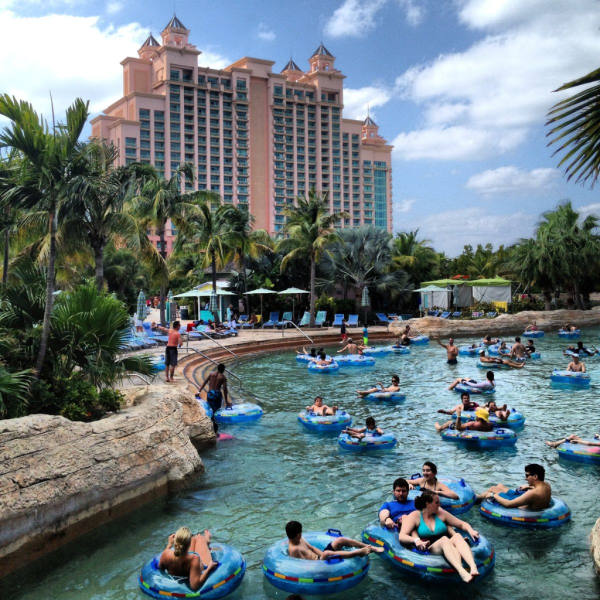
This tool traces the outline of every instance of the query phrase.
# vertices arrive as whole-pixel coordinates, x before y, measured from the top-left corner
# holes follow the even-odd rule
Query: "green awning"
[[[473,287],[484,286],[490,287],[497,286],[510,286],[513,282],[500,277],[489,279],[482,279],[465,281],[464,283],[469,286]]]
[[[444,279],[440,280],[427,282],[422,282],[421,285],[425,287],[426,286],[430,286],[445,287],[449,285],[453,286],[456,285],[462,285],[470,283],[464,280]]]

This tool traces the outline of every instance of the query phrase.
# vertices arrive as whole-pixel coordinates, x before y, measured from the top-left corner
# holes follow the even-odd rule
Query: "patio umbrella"
[[[140,290],[137,300],[137,313],[139,321],[143,321],[146,319],[147,315],[146,298],[144,292]]]
[[[292,295],[293,306],[292,315],[292,322],[294,319],[295,299],[295,295],[298,294],[310,294],[310,292],[305,290],[297,289],[299,288],[292,287],[277,293],[280,295]]]
[[[367,307],[369,307],[370,303],[368,288],[365,286],[363,289],[362,295],[361,304],[365,309],[365,328],[367,325]]]
[[[263,294],[272,294],[277,293],[273,291],[265,288],[260,288],[249,292],[245,292],[246,295],[255,294],[260,294],[261,310],[260,315],[261,313],[261,320],[262,318],[263,298]]]
[[[213,314],[215,322],[219,322],[218,313],[218,294],[214,292],[216,291],[211,291],[209,302],[209,308],[210,310]]]

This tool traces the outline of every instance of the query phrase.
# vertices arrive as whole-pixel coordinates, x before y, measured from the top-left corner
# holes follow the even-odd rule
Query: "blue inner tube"
[[[410,347],[406,346],[397,346],[393,345],[388,347],[390,351],[391,352],[397,354],[410,354]]]
[[[523,337],[532,338],[539,338],[544,337],[545,333],[545,332],[540,330],[537,330],[533,331],[527,331],[522,334]]]
[[[297,354],[296,357],[296,361],[299,362],[305,363],[309,363],[315,360],[319,357],[314,357],[309,354]],[[331,359],[331,357],[327,355],[326,354],[326,359]]]
[[[155,372],[164,371],[166,367],[165,362],[165,357],[166,356],[162,355],[161,356],[157,356],[152,358],[152,372]]]
[[[306,560],[290,557],[288,553],[288,539],[283,539],[272,545],[265,554],[262,565],[263,572],[267,580],[275,587],[289,593],[312,595],[338,593],[349,589],[359,584],[366,576],[370,567],[370,562],[368,556],[360,556],[349,558],[341,558],[334,555],[325,561],[315,560]],[[330,529],[326,532],[303,532],[303,537],[308,543],[321,550],[336,538],[341,537],[341,531]]]
[[[543,529],[557,527],[566,524],[571,518],[571,512],[569,508],[561,499],[555,497],[551,499],[550,505],[546,510],[536,511],[518,508],[507,508],[499,504],[493,499],[485,499],[480,506],[480,512],[482,516],[498,524],[510,527]],[[508,492],[499,494],[504,498],[511,500],[517,497],[522,493],[515,490],[509,490]]]
[[[205,413],[208,418],[212,418],[213,416],[213,411],[208,402],[204,399],[198,394],[195,395],[196,399],[205,412]]]
[[[311,361],[308,365],[308,371],[312,373],[328,374],[335,373],[339,371],[339,366],[336,361],[329,364],[321,365]]]
[[[171,597],[180,598],[199,598],[211,600],[225,597],[239,587],[245,575],[246,564],[241,554],[234,548],[225,544],[210,543],[210,548],[213,561],[220,563],[209,575],[203,586],[195,592],[190,588],[188,578],[173,577],[158,568],[161,552],[144,565],[139,576],[138,581],[141,591],[148,596],[161,600]]]
[[[590,385],[591,380],[589,374],[585,373],[568,371],[555,369],[550,376],[552,382],[559,383],[566,383],[571,385],[584,386]]]
[[[478,356],[480,352],[483,347],[481,343],[472,348],[470,345],[464,346],[459,347],[459,354],[461,355],[474,356]]]
[[[336,358],[336,362],[341,366],[355,366],[362,367],[371,366],[375,365],[376,361],[372,356],[360,355],[345,355]]]
[[[303,411],[299,413],[298,420],[304,427],[312,431],[321,432],[339,432],[345,428],[351,426],[352,422],[352,417],[344,410],[338,410],[335,415],[322,416],[311,412]]]
[[[406,396],[403,392],[399,391],[397,392],[375,392],[367,395],[363,397],[363,399],[371,401],[396,402],[401,402],[405,400]]]
[[[526,358],[536,359],[540,359],[541,358],[541,354],[538,352],[531,352],[533,353],[526,354]]]
[[[250,422],[255,421],[261,418],[264,412],[261,407],[253,403],[243,402],[244,403],[235,404],[230,407],[219,409],[215,415],[215,420],[221,424]]]
[[[500,349],[501,344],[495,344],[488,347],[488,354],[491,355],[499,355],[501,354]],[[509,353],[512,348],[512,344],[506,344],[505,349],[504,348],[502,354],[506,354]]]
[[[507,369],[514,368],[507,365],[500,363],[483,363],[479,360],[476,365],[478,368],[485,369]]]
[[[499,428],[489,432],[485,432],[473,430],[466,430],[446,429],[441,433],[443,441],[451,441],[461,443],[478,448],[494,448],[512,446],[516,445],[517,435],[512,429],[507,429]]]
[[[397,441],[394,435],[390,433],[385,433],[380,436],[372,436],[368,435],[363,438],[359,439],[346,434],[341,434],[338,439],[339,445],[346,450],[355,451],[374,451],[389,450],[395,447]]]
[[[510,408],[510,413],[507,420],[502,420],[495,415],[490,415],[489,419],[491,424],[495,427],[509,427],[514,429],[523,427],[525,423],[525,418],[522,413],[513,408]],[[463,411],[461,414],[461,421],[465,422],[476,419],[475,415],[475,411]]]
[[[459,478],[448,476],[439,476],[435,476],[439,482],[443,483],[454,492],[458,494],[459,498],[455,499],[439,496],[440,500],[440,504],[443,509],[454,515],[458,515],[466,513],[474,506],[476,495],[472,488],[463,478]],[[408,498],[413,500],[424,491],[418,488],[409,492]],[[421,474],[414,474],[411,479],[421,478]]]
[[[596,465],[600,466],[600,446],[588,446],[580,444],[568,442],[565,442],[557,448],[559,457],[574,462]],[[593,440],[588,438],[586,441],[592,441],[600,443],[598,440]]]
[[[580,353],[569,350],[566,350],[562,353],[567,356],[577,356],[581,359],[583,359],[587,360],[596,357],[600,356],[600,354],[596,353],[590,355],[584,352]]]
[[[421,335],[410,338],[410,340],[411,344],[416,345],[420,345],[429,343],[429,337],[424,335]]]
[[[495,388],[482,390],[478,388],[473,388],[466,383],[460,383],[453,388],[455,392],[460,392],[458,393],[467,392],[473,394],[491,394],[496,392]]]
[[[573,331],[569,331],[559,330],[558,333],[559,336],[565,338],[575,338],[579,337],[581,332],[578,328],[577,330]]]
[[[378,347],[371,347],[362,349],[363,355],[367,356],[376,355],[385,356],[391,353],[390,347],[386,346],[382,346]]]
[[[377,521],[367,525],[362,534],[363,542],[384,547],[385,552],[380,555],[401,572],[412,576],[431,581],[439,581],[458,582],[462,581],[454,568],[450,566],[443,556],[403,546],[398,539],[398,531],[382,528]],[[493,569],[495,562],[495,554],[494,549],[490,542],[482,535],[475,542],[467,533],[459,532],[469,543],[480,575],[477,579],[483,578]]]

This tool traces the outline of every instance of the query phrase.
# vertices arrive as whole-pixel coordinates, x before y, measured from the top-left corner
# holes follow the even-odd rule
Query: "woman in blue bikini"
[[[208,545],[211,539],[211,534],[209,530],[205,530],[204,535],[198,534],[194,536],[187,527],[181,527],[176,533],[169,536],[167,546],[160,557],[159,568],[166,571],[172,576],[187,577],[192,590],[196,591],[201,588],[210,573],[218,564],[212,560],[211,552]]]
[[[399,539],[402,544],[409,546],[414,546],[419,550],[442,555],[457,572],[464,582],[469,583],[479,574],[471,549],[463,537],[455,529],[463,530],[476,540],[480,535],[467,523],[455,517],[440,507],[439,495],[429,490],[426,490],[414,500],[417,510],[403,518]],[[463,559],[469,567],[470,571],[465,570],[462,564]]]

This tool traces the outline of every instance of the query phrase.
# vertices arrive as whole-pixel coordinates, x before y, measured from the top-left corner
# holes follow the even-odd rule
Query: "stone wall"
[[[596,522],[591,534],[590,538],[591,542],[591,550],[596,569],[600,575],[600,517]]]
[[[103,523],[121,515],[146,502],[182,485],[204,469],[195,446],[215,440],[212,425],[189,391],[180,386],[154,385],[128,391],[127,407],[119,413],[93,423],[72,422],[58,416],[36,415],[19,419],[0,421],[0,577]]]
[[[504,314],[492,319],[461,320],[457,319],[442,319],[438,317],[428,317],[406,321],[399,321],[390,325],[390,331],[399,334],[406,324],[410,324],[412,328],[432,337],[446,337],[450,335],[457,336],[461,335],[468,336],[479,335],[518,334],[523,332],[526,326],[530,324],[535,320],[539,329],[547,331],[556,331],[567,323],[583,328],[586,327],[600,325],[600,307],[595,307],[589,311],[567,310],[562,309],[548,312],[526,311],[512,315]]]

